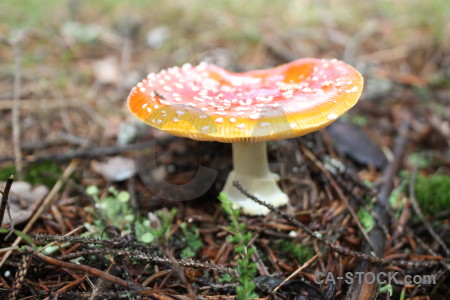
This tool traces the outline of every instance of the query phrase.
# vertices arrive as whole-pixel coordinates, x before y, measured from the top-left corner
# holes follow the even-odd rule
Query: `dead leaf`
[[[99,83],[104,84],[117,84],[121,78],[119,65],[117,59],[114,57],[110,56],[103,59],[95,61],[92,64],[94,71],[95,77]]]
[[[103,176],[107,181],[116,182],[123,181],[128,179],[135,175],[137,171],[136,163],[134,159],[127,158],[118,156],[107,159],[105,162],[92,161],[91,166],[95,172]]]
[[[22,181],[15,181],[12,185],[10,190],[9,199],[10,211],[15,225],[17,225],[26,222],[30,218],[36,207],[40,202],[48,193],[48,189],[45,185],[40,185],[33,187],[30,183]],[[9,224],[10,220],[9,215],[5,212],[5,217],[3,225]],[[7,182],[0,182],[0,189],[3,190]]]
[[[383,153],[380,149],[361,128],[351,124],[340,121],[337,121],[326,128],[326,132],[330,137],[339,153],[344,156],[347,156],[361,164],[372,165],[380,170],[385,165],[387,161]]]

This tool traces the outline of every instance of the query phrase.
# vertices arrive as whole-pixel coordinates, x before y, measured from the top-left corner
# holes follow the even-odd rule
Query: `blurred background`
[[[20,72],[20,120],[22,147],[39,151],[38,145],[55,145],[64,140],[79,146],[90,144],[109,144],[116,138],[121,122],[132,122],[125,105],[127,95],[132,86],[147,74],[170,66],[207,61],[235,71],[266,68],[302,57],[339,58],[356,67],[365,76],[366,84],[361,101],[347,116],[350,121],[366,128],[381,147],[390,147],[390,136],[395,130],[395,112],[406,106],[417,114],[418,139],[434,147],[449,135],[448,128],[441,123],[449,118],[449,70],[450,6],[446,0],[427,1],[401,0],[355,1],[334,0],[326,1],[239,1],[164,0],[96,1],[74,0],[61,1],[43,0],[0,1],[0,4],[0,129],[0,153],[4,156],[12,156],[11,139],[11,114],[15,75]],[[437,136],[426,136],[428,125],[438,127]]]

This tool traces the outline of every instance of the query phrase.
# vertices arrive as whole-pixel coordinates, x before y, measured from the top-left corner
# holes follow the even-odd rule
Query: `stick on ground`
[[[34,223],[38,220],[41,215],[47,208],[63,185],[64,182],[68,179],[75,169],[77,165],[77,161],[73,160],[67,167],[64,172],[61,178],[55,184],[50,192],[41,204],[30,220],[22,231],[24,233],[28,233],[31,228],[33,227]],[[12,250],[5,253],[0,262],[0,269],[11,254]],[[18,246],[22,240],[21,236],[17,238],[11,246]]]
[[[11,175],[8,179],[7,181],[4,189],[2,193],[1,191],[2,197],[0,209],[0,228],[3,223],[4,214],[8,203],[8,199],[10,190],[13,182],[14,181],[14,177]]]
[[[394,160],[385,170],[383,178],[383,185],[381,188],[379,195],[379,202],[375,202],[374,213],[378,216],[378,221],[385,225],[390,224],[390,218],[385,208],[390,207],[389,202],[389,198],[394,186],[393,184],[393,180],[400,168],[406,149],[408,142],[409,121],[407,118],[402,124],[399,130],[399,134],[395,140],[394,149]],[[377,291],[378,286],[376,282],[370,284],[366,282],[359,283],[355,281],[350,287],[344,299],[373,299],[373,298]],[[370,237],[376,247],[373,249],[366,243],[363,244],[363,253],[371,253],[372,250],[377,257],[383,257],[385,252],[386,236],[380,225],[377,224],[370,233]],[[382,265],[372,264],[367,261],[360,261],[360,262],[356,269],[356,272],[362,272],[366,273],[371,272],[376,276],[381,270]]]

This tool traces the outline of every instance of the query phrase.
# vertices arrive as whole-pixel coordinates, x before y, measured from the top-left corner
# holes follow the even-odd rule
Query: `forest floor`
[[[265,298],[280,299],[450,299],[450,283],[450,6],[444,1],[387,1],[355,2],[349,7],[348,1],[267,1],[263,6],[257,1],[181,1],[40,1],[1,1],[0,6],[0,188],[2,195],[0,245],[0,299],[109,299],[124,298],[161,299],[235,299]],[[250,217],[229,210],[227,200],[218,196],[232,167],[231,145],[174,137],[142,124],[129,113],[125,102],[132,87],[149,73],[173,66],[206,61],[236,72],[268,68],[303,57],[338,58],[353,66],[364,75],[365,85],[361,99],[353,109],[326,129],[298,138],[268,143],[269,159],[281,177],[280,186],[289,196],[291,204],[266,216]],[[189,201],[169,201],[163,195],[186,192],[178,187],[192,181],[200,166],[218,171],[215,180],[201,196]],[[370,276],[358,283],[356,274],[397,274],[394,282],[375,283]]]

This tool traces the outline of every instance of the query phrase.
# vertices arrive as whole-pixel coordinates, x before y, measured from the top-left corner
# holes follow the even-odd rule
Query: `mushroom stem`
[[[276,207],[284,205],[288,203],[288,196],[278,187],[277,182],[280,177],[276,174],[271,172],[269,168],[267,156],[267,146],[265,142],[251,143],[240,142],[242,143],[232,143],[233,155],[233,170],[228,177],[223,192],[227,194],[229,200],[233,201],[233,207],[236,209],[242,208],[243,213],[250,215],[263,215],[268,214],[269,210],[265,207],[258,204],[247,198],[238,191],[233,185],[233,181],[239,181],[242,186],[248,191],[264,201]]]

